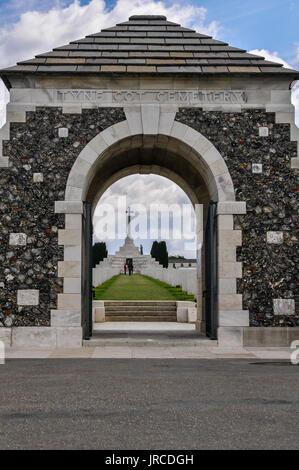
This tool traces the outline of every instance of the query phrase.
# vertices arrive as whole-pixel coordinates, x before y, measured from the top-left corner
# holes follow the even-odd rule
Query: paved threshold
[[[162,347],[126,345],[122,346],[83,347],[74,349],[53,349],[49,350],[33,349],[21,349],[7,348],[5,352],[6,359],[28,359],[67,358],[114,359],[132,359],[136,358],[151,359],[157,358],[166,359],[185,359],[189,358],[198,359],[223,359],[227,358],[244,359],[249,358],[253,359],[274,360],[281,360],[290,361],[290,355],[292,351],[288,348],[239,348],[235,349],[212,347],[207,347],[203,348],[195,346],[166,346]]]

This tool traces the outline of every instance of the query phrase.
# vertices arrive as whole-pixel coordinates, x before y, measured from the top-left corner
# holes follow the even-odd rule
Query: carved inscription
[[[64,89],[56,91],[56,101],[68,103],[84,102],[97,103],[117,103],[121,104],[138,103],[164,103],[168,104],[172,103],[187,104],[241,104],[247,101],[246,93],[244,91],[234,90],[223,91],[219,90],[160,90],[115,90],[117,91],[103,90]]]

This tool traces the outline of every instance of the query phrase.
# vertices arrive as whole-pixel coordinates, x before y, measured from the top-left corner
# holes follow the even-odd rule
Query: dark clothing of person
[[[128,265],[129,275],[131,276],[133,273],[133,265],[131,264]]]

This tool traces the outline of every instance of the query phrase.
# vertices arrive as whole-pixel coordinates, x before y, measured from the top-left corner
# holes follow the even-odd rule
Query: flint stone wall
[[[62,292],[62,279],[57,277],[57,262],[63,259],[63,248],[58,246],[58,229],[64,229],[64,215],[54,214],[54,202],[64,199],[65,186],[71,167],[85,145],[100,132],[114,124],[126,120],[122,108],[83,109],[82,114],[63,114],[61,108],[41,107],[34,112],[28,112],[26,123],[10,123],[10,140],[4,143],[3,154],[9,157],[10,167],[0,171],[0,326],[48,326],[50,322],[50,310],[57,308],[57,294]],[[243,262],[243,279],[238,280],[238,292],[243,294],[243,309],[250,311],[251,326],[299,326],[299,313],[293,314],[288,302],[288,315],[280,314],[281,308],[273,310],[273,299],[295,299],[297,258],[295,246],[296,212],[296,175],[290,164],[291,159],[297,156],[296,142],[290,142],[290,124],[275,124],[275,115],[258,109],[232,113],[202,110],[198,108],[180,108],[175,119],[197,130],[212,142],[226,161],[235,186],[237,201],[247,201],[247,215],[234,216],[234,228],[243,230],[243,243],[237,252],[237,260]],[[39,291],[39,305],[18,305],[16,292],[27,289]],[[20,241],[26,244],[10,244],[11,240]],[[10,234],[25,234],[27,239],[20,235],[10,238]],[[268,132],[259,132],[259,128],[268,128]],[[268,243],[272,238],[280,243]]]
[[[81,114],[63,114],[61,108],[40,107],[34,112],[27,112],[26,123],[10,123],[10,140],[4,142],[3,149],[4,155],[9,156],[10,168],[0,170],[0,280],[1,284],[0,291],[0,326],[50,326],[50,309],[57,309],[57,294],[62,292],[62,279],[57,277],[57,265],[59,260],[63,260],[63,247],[58,247],[58,229],[64,229],[64,215],[54,214],[54,202],[64,199],[65,188],[68,176],[74,162],[86,144],[100,132],[114,124],[124,120],[125,116],[121,108],[103,108],[83,110]],[[18,290],[39,290],[39,305],[21,305],[18,301]],[[26,244],[14,244],[25,237],[9,234],[13,234],[26,234]],[[68,137],[59,137],[59,129],[68,129],[64,134]]]
[[[239,113],[209,112],[191,108],[181,108],[175,119],[191,127],[201,133],[214,144],[226,162],[234,184],[237,201],[246,201],[247,214],[234,216],[234,229],[241,229],[243,235],[242,246],[237,249],[237,261],[243,262],[243,278],[238,280],[238,293],[243,293],[243,309],[250,311],[250,326],[299,326],[298,303],[297,310],[286,309],[284,313],[276,309],[274,299],[293,299],[292,305],[298,294],[296,283],[296,275],[299,263],[296,236],[298,221],[297,177],[295,169],[291,169],[291,158],[297,157],[297,142],[290,142],[290,124],[275,124],[275,114],[256,109],[243,111]],[[255,173],[253,164],[262,164],[262,172]],[[268,128],[268,132],[262,131],[258,128]]]

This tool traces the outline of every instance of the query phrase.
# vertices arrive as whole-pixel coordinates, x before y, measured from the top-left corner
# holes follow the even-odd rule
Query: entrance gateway
[[[197,222],[198,258],[198,300],[206,296],[206,307],[198,308],[197,330],[218,337],[219,345],[232,347],[262,345],[287,346],[298,337],[299,316],[296,307],[295,213],[299,131],[294,122],[294,110],[290,100],[291,88],[299,77],[299,73],[171,22],[162,16],[133,16],[127,21],[0,71],[0,75],[10,93],[6,123],[0,132],[1,256],[0,271],[0,339],[17,347],[74,347],[82,345],[83,331],[91,330],[89,311],[91,304],[90,278],[91,218],[99,198],[112,183],[125,176],[138,173],[162,175],[177,183],[200,209]]]

